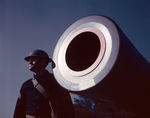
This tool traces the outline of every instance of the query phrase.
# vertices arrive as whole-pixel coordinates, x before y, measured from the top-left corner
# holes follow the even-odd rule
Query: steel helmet
[[[45,59],[49,62],[53,61],[50,59],[52,58],[49,58],[48,54],[44,51],[40,49],[35,49],[37,50],[32,50],[34,51],[30,52],[28,56],[24,58],[26,61],[29,61],[29,59],[34,58],[40,58]]]

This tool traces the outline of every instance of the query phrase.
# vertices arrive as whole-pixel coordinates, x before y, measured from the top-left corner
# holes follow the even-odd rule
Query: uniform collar
[[[49,78],[50,73],[46,70],[45,69],[42,75],[35,74],[37,75],[33,74],[35,75],[33,75],[35,79],[40,79]]]

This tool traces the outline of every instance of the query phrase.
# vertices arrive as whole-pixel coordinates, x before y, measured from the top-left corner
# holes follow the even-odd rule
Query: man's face
[[[32,59],[29,59],[29,69],[32,71],[35,67],[37,65],[38,59],[34,58],[30,58]]]
[[[31,71],[36,73],[41,71],[45,69],[46,63],[46,61],[38,58],[32,58],[30,59],[29,60],[29,70],[31,70]]]

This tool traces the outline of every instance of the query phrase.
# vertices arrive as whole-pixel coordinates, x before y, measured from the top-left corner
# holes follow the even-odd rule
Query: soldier
[[[22,86],[20,92],[20,96],[17,101],[15,110],[14,114],[14,118],[74,118],[74,111],[71,99],[68,91],[60,86],[58,84],[54,78],[53,74],[49,73],[46,69],[46,65],[47,66],[49,62],[53,62],[45,51],[41,50],[37,49],[39,50],[35,50],[30,53],[29,56],[25,57],[25,59],[29,64],[29,68],[33,73],[33,78],[30,79],[25,82]]]

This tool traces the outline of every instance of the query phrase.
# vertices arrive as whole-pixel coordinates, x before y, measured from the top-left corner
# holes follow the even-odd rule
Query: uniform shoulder
[[[29,79],[23,83],[21,89],[21,91],[25,89],[29,88],[33,86],[32,81],[32,79]]]

